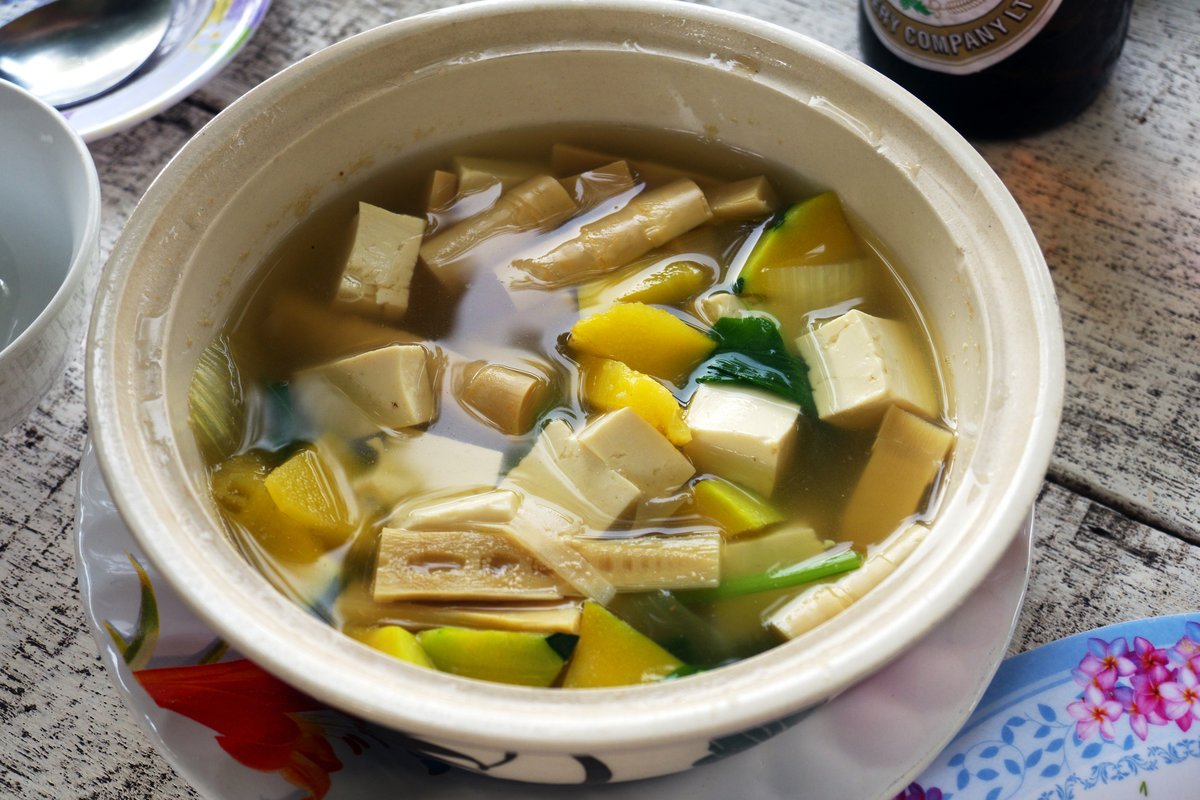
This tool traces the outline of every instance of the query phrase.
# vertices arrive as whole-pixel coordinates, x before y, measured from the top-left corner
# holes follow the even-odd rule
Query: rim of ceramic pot
[[[98,245],[101,216],[101,201],[98,174],[86,144],[57,109],[15,84],[0,79],[0,93],[39,108],[44,115],[46,124],[53,130],[42,135],[57,135],[65,138],[83,173],[86,197],[86,216],[81,236],[73,250],[71,262],[61,282],[49,300],[32,321],[11,341],[0,349],[0,359],[29,345],[43,333],[45,328],[57,318],[85,277],[95,258]]]
[[[576,754],[602,749],[623,751],[755,727],[825,700],[883,666],[954,610],[997,563],[1034,501],[1050,456],[1062,403],[1063,344],[1053,286],[1033,234],[1005,187],[971,146],[916,99],[847,56],[792,31],[737,14],[670,0],[608,0],[584,3],[537,0],[486,0],[390,23],[334,45],[281,72],[232,104],[186,145],[145,194],[106,266],[89,341],[89,414],[101,468],[117,506],[143,550],[196,613],[250,659],[314,697],[377,723],[436,739],[482,743],[504,749]],[[1010,353],[1005,369],[1024,369],[1035,387],[1026,427],[1008,437],[1015,466],[1006,485],[990,487],[987,515],[958,512],[973,527],[940,534],[937,522],[920,560],[899,570],[886,590],[869,593],[818,638],[784,644],[760,655],[714,671],[656,685],[592,690],[534,689],[473,681],[415,668],[359,646],[280,597],[249,567],[222,572],[209,563],[200,543],[208,519],[195,492],[182,487],[187,478],[166,419],[149,402],[131,410],[130,375],[155,356],[154,321],[135,319],[126,288],[140,269],[138,249],[156,230],[158,210],[195,172],[210,168],[223,143],[240,136],[264,109],[276,108],[311,79],[399,38],[450,35],[457,26],[485,25],[499,16],[525,17],[533,50],[540,21],[554,14],[593,15],[598,39],[569,43],[572,48],[612,49],[615,35],[636,38],[639,31],[670,18],[682,58],[703,61],[701,28],[743,36],[787,54],[787,62],[838,74],[839,79],[870,86],[875,99],[928,137],[953,168],[969,178],[1017,253],[1016,280],[1026,297],[1041,350],[1035,364],[1017,362]],[[151,340],[124,352],[117,339],[148,332]]]

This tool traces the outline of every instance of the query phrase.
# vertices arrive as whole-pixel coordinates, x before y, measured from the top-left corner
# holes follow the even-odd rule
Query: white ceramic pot
[[[24,419],[59,376],[78,341],[86,318],[89,287],[99,255],[100,193],[96,171],[87,148],[59,112],[13,84],[0,80],[0,435]]]
[[[667,2],[555,2],[481,2],[393,23],[321,51],[251,91],[199,133],[157,179],[131,218],[107,266],[93,322],[89,362],[89,412],[101,465],[118,507],[148,556],[205,621],[269,671],[331,705],[407,733],[414,748],[492,775],[546,782],[631,779],[676,771],[763,738],[892,660],[958,606],[996,563],[1034,501],[1055,439],[1063,382],[1063,342],[1052,285],[1034,236],[1005,188],[971,147],[912,97],[854,60],[785,29],[700,6]],[[495,131],[560,122],[651,125],[686,131],[757,153],[813,182],[836,189],[853,216],[865,222],[895,252],[936,331],[953,394],[960,438],[938,519],[924,544],[895,574],[829,625],[756,657],[709,673],[657,685],[582,691],[541,690],[477,682],[410,667],[356,645],[287,601],[241,559],[227,540],[202,489],[204,468],[186,424],[188,383],[197,357],[238,300],[261,260],[309,211],[392,163],[451,141]]]

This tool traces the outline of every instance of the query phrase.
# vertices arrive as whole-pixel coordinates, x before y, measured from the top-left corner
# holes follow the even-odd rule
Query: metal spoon
[[[0,27],[0,78],[16,83],[56,107],[66,107],[105,93],[130,76],[153,55],[167,32],[171,18],[172,0],[54,0]]]

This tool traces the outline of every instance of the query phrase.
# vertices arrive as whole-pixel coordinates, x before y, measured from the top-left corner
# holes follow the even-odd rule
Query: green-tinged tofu
[[[770,615],[766,621],[770,627],[789,639],[806,633],[847,608],[890,575],[923,541],[929,531],[924,525],[914,524],[874,547],[860,568],[841,577],[832,583],[816,586],[799,595]]]
[[[869,543],[887,535],[906,519],[917,512],[930,487],[941,473],[955,440],[954,433],[892,405],[885,414],[866,465],[847,502],[841,523],[841,534],[844,539],[861,543]]]
[[[894,405],[927,418],[938,416],[937,388],[929,358],[920,350],[904,323],[872,316],[857,310],[852,310],[820,326],[796,340],[798,350],[809,366],[814,401],[822,421],[845,428],[868,428],[878,424],[887,408]]]
[[[437,415],[437,405],[428,362],[429,354],[424,346],[413,344],[396,344],[372,350],[298,372],[290,383],[293,396],[302,413],[318,428],[336,432],[348,438],[367,436],[382,430],[397,430],[428,423]]]
[[[797,441],[800,406],[759,389],[728,385],[700,384],[690,400],[684,416],[693,438],[683,449],[699,471],[709,472],[744,486],[766,497],[773,493],[784,468],[789,464]]]
[[[447,627],[423,631],[416,637],[438,670],[465,677],[526,686],[547,687],[554,683],[562,669],[563,659],[548,643],[545,636],[535,633],[479,630]]]
[[[368,316],[381,317],[393,321],[401,319],[407,312],[412,277],[426,225],[425,219],[390,212],[360,201],[351,251],[344,266],[335,299],[337,304]]]
[[[812,527],[801,523],[790,523],[774,530],[754,535],[746,535],[725,544],[721,565],[722,577],[727,580],[760,574],[802,562],[819,555],[826,550],[826,542],[819,538]]]

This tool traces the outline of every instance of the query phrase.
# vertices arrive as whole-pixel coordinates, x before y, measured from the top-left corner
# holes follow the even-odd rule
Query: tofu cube
[[[938,416],[937,392],[931,365],[902,323],[869,315],[857,310],[853,310],[796,339],[797,348],[809,366],[814,399],[821,419],[836,426],[848,428],[868,428],[877,425],[888,407],[894,405],[927,418]]]
[[[637,486],[648,497],[658,496],[678,487],[695,474],[695,469],[689,460],[656,429],[644,420],[631,408],[626,407],[603,415],[591,423],[578,434],[577,439],[583,447]]]
[[[343,270],[336,297],[336,303],[371,316],[382,316],[393,321],[402,318],[407,311],[411,281],[426,225],[425,219],[393,213],[366,203],[360,203],[352,248]]]
[[[291,385],[298,405],[306,416],[321,427],[354,438],[373,434],[382,429],[400,429],[429,422],[436,415],[436,402],[428,367],[428,351],[421,345],[408,344],[387,346],[296,373]]]
[[[692,439],[683,450],[698,470],[712,473],[769,497],[774,491],[783,470],[790,461],[798,435],[799,405],[758,389],[714,384],[700,384],[685,409],[685,419],[692,432]]]
[[[381,509],[389,510],[406,497],[425,492],[464,490],[494,487],[500,472],[503,456],[501,452],[430,433],[419,433],[409,436],[388,437],[379,447],[375,467],[354,481],[354,490],[359,497]]]
[[[530,452],[507,475],[499,488],[516,488],[552,503],[580,517],[591,527],[598,530],[609,529],[642,495],[638,487],[581,445],[563,420],[552,420],[542,431]]]

